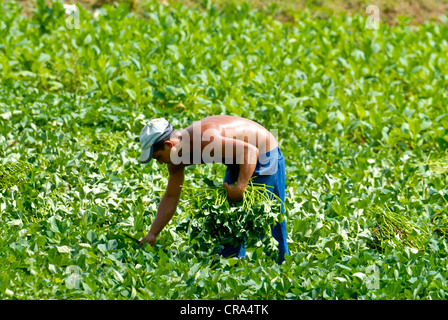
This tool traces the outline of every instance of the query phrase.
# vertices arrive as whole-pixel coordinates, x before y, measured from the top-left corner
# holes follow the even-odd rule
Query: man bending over
[[[156,216],[148,233],[140,242],[140,246],[146,243],[154,245],[158,235],[171,219],[177,207],[179,201],[184,178],[185,167],[193,164],[222,163],[227,166],[224,181],[229,203],[235,203],[242,200],[246,187],[252,177],[254,183],[264,184],[283,201],[280,210],[284,215],[285,185],[285,161],[275,138],[269,131],[254,121],[239,117],[223,115],[206,117],[181,130],[176,130],[163,118],[153,119],[143,129],[140,134],[141,150],[140,162],[144,164],[153,159],[157,160],[160,164],[167,164],[169,175],[166,191],[159,204]],[[273,237],[278,241],[279,263],[284,262],[284,255],[289,255],[286,231],[286,221],[271,227]],[[246,252],[245,244],[241,243],[235,247],[230,244],[222,247],[219,253],[225,257],[233,256],[243,258]]]

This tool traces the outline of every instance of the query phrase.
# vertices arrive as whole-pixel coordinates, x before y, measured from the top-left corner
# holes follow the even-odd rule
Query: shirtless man
[[[160,164],[167,164],[169,175],[167,188],[159,204],[156,216],[148,233],[140,242],[140,246],[146,243],[154,245],[158,235],[171,219],[177,207],[179,201],[184,178],[185,167],[193,164],[214,163],[224,163],[227,167],[223,185],[227,190],[228,202],[233,203],[242,200],[246,188],[250,179],[254,176],[254,182],[266,184],[284,203],[285,191],[285,165],[284,160],[275,138],[270,132],[256,122],[239,117],[222,115],[206,117],[182,130],[175,130],[164,118],[154,119],[143,128],[140,135],[142,150],[140,162],[144,164],[155,158]],[[279,242],[279,264],[284,260],[284,255],[289,255],[286,239],[286,225],[284,220],[282,223],[271,227],[274,238]],[[234,256],[241,258],[245,257],[245,245],[241,244],[236,247],[226,246],[219,251],[223,257]],[[280,210],[284,213],[283,204]]]

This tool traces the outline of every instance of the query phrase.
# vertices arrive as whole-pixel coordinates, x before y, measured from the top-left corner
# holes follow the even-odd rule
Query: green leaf
[[[63,245],[65,246],[58,246],[56,247],[59,253],[70,253],[73,249],[70,248],[70,247]]]
[[[97,238],[97,236],[95,232],[91,230],[90,229],[87,233],[87,238],[90,243],[93,243]]]
[[[85,47],[86,46],[88,45],[92,42],[92,38],[91,34],[87,34],[87,36],[85,38],[83,43]]]
[[[134,100],[136,100],[136,94],[134,90],[130,89],[126,89],[126,91],[131,99]]]
[[[134,223],[133,230],[136,232],[141,231],[141,230],[143,227],[143,212],[141,213],[137,213],[134,217]]]
[[[46,54],[47,53],[42,52],[39,56],[37,60],[37,61],[42,63],[50,61],[51,59],[50,55]]]

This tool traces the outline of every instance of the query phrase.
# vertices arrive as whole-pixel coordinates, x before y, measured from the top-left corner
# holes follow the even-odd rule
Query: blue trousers
[[[285,200],[285,161],[279,147],[261,155],[259,155],[255,170],[252,176],[253,182],[267,185],[267,188],[280,198],[282,202],[280,210],[283,215],[285,212],[283,204]],[[272,235],[278,242],[279,259],[277,263],[281,263],[285,260],[284,256],[289,254],[287,241],[286,224],[285,218],[282,223],[278,223],[274,226],[271,226]],[[240,258],[244,258],[246,253],[246,247],[244,242],[235,247],[230,245],[221,245],[221,248],[219,252],[223,257],[228,257],[232,256]],[[228,165],[227,168],[224,179],[228,184],[232,184],[237,181],[239,172],[239,164],[235,165]]]

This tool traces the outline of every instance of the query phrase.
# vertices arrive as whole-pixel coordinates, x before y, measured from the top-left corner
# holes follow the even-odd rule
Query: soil
[[[367,4],[378,6],[380,13],[380,21],[392,25],[396,25],[398,16],[405,16],[409,18],[411,26],[421,24],[428,20],[440,22],[439,17],[442,15],[448,16],[448,0],[400,0],[396,1],[386,0],[372,0],[367,3],[362,0],[282,0],[251,0],[252,6],[269,12],[268,6],[275,3],[277,7],[274,13],[275,18],[283,22],[294,22],[294,14],[307,8],[318,17],[325,18],[330,13],[339,13],[344,12],[349,15],[359,12],[366,17],[371,14],[366,12]],[[127,2],[131,4],[131,10],[138,11],[143,0],[66,0],[67,4],[79,3],[82,6],[91,10],[98,8],[105,4],[109,4]],[[164,5],[168,5],[180,2],[193,8],[202,8],[205,0],[160,0]],[[23,8],[23,14],[29,17],[33,14],[32,8],[35,2],[31,0],[17,0]],[[243,2],[243,0],[213,0],[221,9],[229,4],[237,4]],[[51,0],[45,0],[50,6]]]

